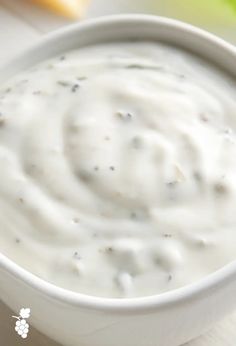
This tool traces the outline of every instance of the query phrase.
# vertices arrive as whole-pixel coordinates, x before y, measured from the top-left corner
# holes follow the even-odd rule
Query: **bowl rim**
[[[214,272],[193,283],[180,288],[155,295],[131,298],[112,298],[92,296],[62,288],[42,279],[18,265],[0,252],[0,270],[5,272],[23,282],[28,286],[51,298],[70,305],[97,310],[114,312],[118,313],[123,312],[129,313],[150,311],[153,310],[167,308],[176,304],[182,304],[187,301],[192,301],[201,297],[205,297],[216,289],[229,284],[236,279],[236,260],[226,265]],[[66,27],[54,31],[42,38],[33,46],[14,58],[7,65],[13,64],[26,55],[35,52],[51,42],[54,43],[63,36],[74,32],[102,26],[105,24],[112,25],[115,23],[121,25],[132,22],[145,23],[152,23],[155,25],[171,27],[174,30],[181,30],[188,34],[196,35],[198,39],[217,46],[231,54],[236,60],[236,47],[220,38],[204,30],[178,20],[151,15],[141,14],[121,14],[105,16],[93,19],[87,19],[80,23],[73,24]]]

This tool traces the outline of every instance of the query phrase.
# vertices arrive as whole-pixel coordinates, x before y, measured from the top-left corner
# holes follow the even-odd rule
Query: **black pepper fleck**
[[[114,114],[117,116],[121,119],[124,120],[130,120],[134,117],[133,116],[130,112],[124,112],[118,111]]]
[[[99,167],[98,166],[94,166],[94,170],[97,171],[99,170]]]
[[[20,239],[18,238],[16,238],[15,241],[18,245],[20,243]]]
[[[60,61],[64,61],[66,59],[65,55],[61,56],[59,59]]]
[[[81,257],[78,253],[77,250],[75,253],[74,251],[73,257],[74,259],[79,260],[81,259]]]
[[[112,172],[113,170],[114,172],[115,168],[114,166],[110,166],[109,168]]]
[[[72,87],[71,91],[74,93],[78,90],[79,86],[79,84],[74,84]]]

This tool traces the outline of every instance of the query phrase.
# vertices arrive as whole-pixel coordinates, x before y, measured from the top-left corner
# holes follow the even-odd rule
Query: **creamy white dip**
[[[156,294],[191,283],[218,269],[236,258],[236,84],[228,75],[200,59],[178,49],[155,43],[136,42],[111,44],[84,48],[53,59],[20,74],[1,88],[0,95],[0,251],[18,264],[40,277],[62,287],[87,294],[108,297],[132,297]]]

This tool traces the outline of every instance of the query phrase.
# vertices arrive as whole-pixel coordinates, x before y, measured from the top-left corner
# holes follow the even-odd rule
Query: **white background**
[[[0,63],[3,63],[20,51],[35,43],[44,34],[57,28],[70,23],[68,20],[57,17],[31,5],[23,0],[1,0],[0,5]],[[232,42],[236,44],[236,12],[235,15],[235,24],[226,18],[217,16],[210,20],[201,18],[205,17],[200,12],[198,16],[192,17],[184,10],[180,8],[184,1],[180,0],[102,0],[92,0],[87,13],[87,17],[92,17],[115,13],[124,13],[139,12],[173,16],[177,18],[191,21],[212,31]],[[0,302],[0,346],[16,346],[20,345],[35,346],[56,346],[56,344],[31,328],[27,339],[23,340],[15,333],[14,328],[15,320],[11,318],[12,312]],[[189,343],[188,346],[236,346],[236,314],[221,322],[205,335]]]

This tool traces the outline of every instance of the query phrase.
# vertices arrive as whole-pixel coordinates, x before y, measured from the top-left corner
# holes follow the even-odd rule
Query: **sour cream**
[[[159,294],[194,282],[234,260],[236,256],[236,96],[236,83],[229,75],[201,59],[179,49],[151,42],[110,44],[88,47],[64,54],[20,74],[0,88],[0,251],[21,266],[38,276],[54,284],[75,291],[91,295],[122,298]]]

